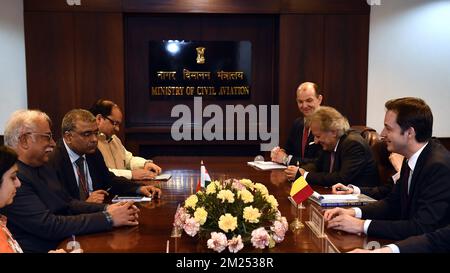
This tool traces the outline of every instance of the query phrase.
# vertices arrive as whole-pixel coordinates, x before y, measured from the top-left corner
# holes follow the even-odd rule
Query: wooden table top
[[[172,179],[166,182],[147,182],[151,184],[158,184],[163,192],[162,198],[139,204],[140,212],[139,225],[135,227],[126,227],[116,228],[109,232],[77,236],[77,239],[85,253],[100,252],[165,253],[168,239],[169,241],[169,252],[184,253],[214,252],[206,247],[206,242],[198,240],[197,236],[192,238],[185,233],[179,238],[171,238],[172,226],[177,206],[183,202],[187,197],[194,193],[200,176],[200,163],[202,159],[212,179],[245,178],[264,184],[277,199],[282,216],[286,217],[290,224],[295,218],[298,211],[288,199],[291,184],[287,180],[283,171],[260,171],[247,166],[247,162],[254,159],[249,157],[159,157],[154,160],[162,168],[164,173],[172,173]],[[332,230],[324,229],[328,238],[320,239],[306,226],[298,231],[289,230],[286,234],[284,241],[278,244],[274,248],[256,249],[247,244],[241,252],[254,253],[295,253],[314,252],[319,253],[328,252],[329,245],[333,245],[341,252],[346,252],[355,248],[365,248],[372,240],[384,244],[388,241]],[[310,206],[318,206],[309,201],[305,201],[306,210],[300,210],[303,223],[308,219]],[[65,248],[69,239],[60,243],[59,248]],[[326,193],[328,189],[313,187],[319,192]]]

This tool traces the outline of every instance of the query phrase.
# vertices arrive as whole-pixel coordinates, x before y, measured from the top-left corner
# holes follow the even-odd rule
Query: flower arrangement
[[[275,197],[269,194],[267,189],[262,183],[254,183],[248,179],[229,179],[222,182],[216,181],[211,182],[206,188],[190,196],[185,200],[184,205],[179,207],[174,217],[174,228],[182,229],[189,235],[193,237],[197,235],[207,240],[207,247],[221,253],[227,247],[230,252],[235,253],[241,250],[245,244],[251,243],[256,248],[263,249],[267,247],[272,247],[283,241],[288,225],[286,218],[282,216],[278,209],[278,203]]]

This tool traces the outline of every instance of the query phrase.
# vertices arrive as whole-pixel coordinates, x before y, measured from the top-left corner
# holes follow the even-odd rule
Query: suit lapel
[[[67,151],[61,139],[58,144],[58,148],[60,157],[60,161],[61,163],[59,167],[61,167],[64,175],[63,178],[64,179],[63,183],[65,183],[69,189],[70,193],[75,193],[78,197],[79,199],[79,190],[76,175],[74,172],[73,167],[71,162]]]
[[[430,141],[426,147],[424,149],[419,156],[413,171],[411,181],[408,197],[408,211],[411,207],[411,200],[415,200],[417,199],[413,196],[416,194],[416,189],[419,182],[420,184],[421,173],[423,170],[429,155],[432,149],[432,142]]]
[[[332,171],[333,173],[336,169],[340,169],[341,163],[341,158],[342,148],[344,145],[345,139],[346,141],[347,134],[344,134],[340,139],[336,150],[334,158],[334,162]]]
[[[98,185],[97,180],[97,175],[95,165],[95,156],[94,158],[95,153],[93,154],[86,154],[86,160],[89,170],[89,174],[91,178],[93,190],[94,191],[100,188],[102,188]]]

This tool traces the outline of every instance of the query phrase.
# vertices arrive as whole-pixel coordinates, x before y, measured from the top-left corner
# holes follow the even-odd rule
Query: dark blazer
[[[16,195],[12,204],[2,209],[2,214],[7,215],[7,226],[21,247],[25,252],[46,252],[57,247],[58,243],[72,235],[77,235],[105,231],[112,229],[112,225],[107,221],[106,217],[102,212],[106,206],[99,204],[92,204],[72,199],[62,190],[61,185],[52,169],[45,166],[35,168],[27,165],[19,161],[17,175],[21,182],[21,187],[17,189]]]
[[[106,190],[111,187],[109,193],[113,194],[130,195],[135,195],[139,185],[131,182],[125,178],[116,176],[108,170],[101,153],[98,149],[92,154],[86,154],[86,161],[89,169],[89,173],[91,177],[94,191],[101,189]],[[61,138],[57,143],[48,163],[56,172],[59,180],[62,181],[63,188],[68,192],[71,197],[79,200],[80,198],[76,175],[73,169],[69,156],[69,155]]]
[[[450,223],[450,153],[437,141],[432,139],[422,151],[416,163],[411,180],[409,195],[406,195],[407,179],[405,173],[407,166],[406,160],[403,163],[400,178],[394,186],[392,192],[384,199],[361,208],[363,219],[373,219],[368,229],[368,235],[371,236],[396,240],[401,240],[411,236],[422,234],[427,232],[431,232]]]
[[[395,243],[399,248],[401,253],[423,253],[450,252],[450,225],[445,227],[437,230],[433,232],[421,235],[411,237],[405,240]]]
[[[369,144],[372,152],[376,163],[380,179],[381,185],[374,187],[360,187],[361,193],[365,194],[377,200],[382,199],[388,195],[392,190],[394,183],[392,176],[397,172],[391,162],[389,158],[391,153],[387,150],[387,146],[385,142],[380,140],[376,140],[371,145],[369,141]]]
[[[329,172],[330,166],[330,152],[326,151],[321,152],[319,158],[310,166],[304,168],[309,172],[306,178],[307,182],[314,185],[331,186],[337,183],[348,184],[352,184],[358,186],[375,186],[379,185],[379,177],[377,168],[372,153],[368,144],[358,132],[350,131],[341,137],[336,150],[332,173]]]
[[[289,164],[295,166],[297,161],[302,165],[316,160],[322,148],[319,144],[313,144],[309,145],[309,143],[314,142],[314,137],[312,133],[309,134],[308,139],[306,143],[305,149],[304,158],[301,157],[302,151],[302,147],[301,147],[303,136],[304,122],[304,118],[302,117],[296,119],[291,129],[287,140],[285,149],[288,154],[293,156]]]
[[[373,187],[361,187],[360,189],[362,194],[364,194],[373,198],[377,200],[379,200],[387,196],[392,190],[393,184],[395,183],[391,180],[393,179],[391,177],[390,180],[392,182],[388,182],[379,186]]]

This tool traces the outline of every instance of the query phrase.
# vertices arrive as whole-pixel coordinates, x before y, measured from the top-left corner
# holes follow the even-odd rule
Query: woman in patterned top
[[[15,151],[5,146],[0,146],[0,209],[12,203],[16,193],[16,189],[20,187],[21,183],[17,176],[18,167],[17,166],[18,157]],[[0,253],[23,253],[23,252],[20,246],[9,231],[7,227],[7,218],[0,214]],[[67,253],[64,249],[50,250],[49,253]],[[77,253],[82,253],[82,249],[72,252]]]
[[[1,175],[0,184],[0,208],[11,204],[16,193],[16,189],[20,187],[21,183],[17,176],[17,172],[18,168],[16,164],[17,160],[17,154],[11,149],[1,145],[0,150],[0,177]],[[6,226],[6,217],[0,214],[0,253],[21,253],[23,252],[18,243],[14,239],[9,231]]]

